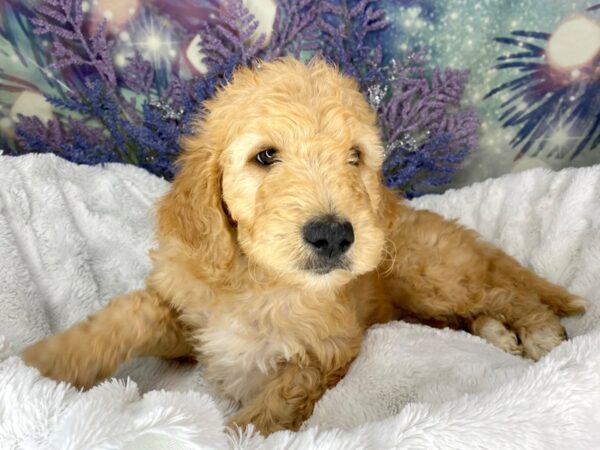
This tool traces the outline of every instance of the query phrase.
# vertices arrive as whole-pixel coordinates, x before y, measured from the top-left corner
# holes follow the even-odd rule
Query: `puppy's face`
[[[280,278],[310,288],[338,286],[358,275],[374,269],[382,256],[384,233],[378,217],[381,199],[380,169],[383,153],[373,115],[354,82],[323,63],[315,63],[307,67],[295,61],[287,60],[265,65],[258,70],[241,72],[210,106],[209,126],[222,127],[224,149],[220,156],[223,201],[230,216],[236,222],[239,245],[250,261],[249,271],[253,265],[260,266]]]

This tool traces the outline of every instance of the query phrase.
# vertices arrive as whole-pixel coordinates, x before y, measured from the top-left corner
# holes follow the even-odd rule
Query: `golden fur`
[[[49,377],[87,387],[110,375],[120,363],[136,356],[151,355],[174,358],[193,354],[205,367],[204,375],[226,395],[239,401],[242,407],[232,422],[241,426],[252,423],[264,434],[283,429],[298,429],[324,391],[338,382],[358,353],[364,331],[372,324],[410,316],[430,325],[467,329],[507,351],[538,359],[566,338],[558,316],[583,313],[585,302],[562,288],[545,281],[490,244],[483,242],[476,233],[429,211],[416,211],[381,184],[382,147],[373,114],[352,80],[319,60],[306,65],[290,58],[253,68],[238,70],[232,82],[206,103],[207,113],[198,120],[196,132],[184,141],[181,169],[158,209],[158,249],[152,252],[153,268],[147,279],[147,288],[113,300],[106,308],[65,332],[46,339],[24,350],[23,359]],[[347,218],[354,228],[355,240],[347,253],[347,267],[322,274],[305,268],[313,256],[299,232],[307,221],[327,213]],[[267,146],[278,148],[281,161],[265,168],[255,163],[254,156]]]

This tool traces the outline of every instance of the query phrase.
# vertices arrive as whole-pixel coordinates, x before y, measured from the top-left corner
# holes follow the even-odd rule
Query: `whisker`
[[[393,271],[397,257],[397,249],[395,244],[393,240],[386,238],[386,242],[392,245],[388,246],[387,245],[383,248],[386,255],[384,258],[384,262],[389,262],[389,267],[385,271],[381,272],[379,270],[380,266],[377,267],[377,273],[383,277],[389,276]]]

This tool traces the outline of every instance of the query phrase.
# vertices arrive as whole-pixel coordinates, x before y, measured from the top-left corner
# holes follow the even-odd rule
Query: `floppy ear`
[[[173,182],[171,190],[158,204],[158,234],[160,239],[173,238],[188,247],[194,259],[204,267],[216,270],[225,270],[229,269],[236,254],[235,237],[222,203],[221,180],[221,170],[219,162],[219,152],[205,141],[201,135],[195,135],[183,140],[184,151],[179,160],[180,170]]]

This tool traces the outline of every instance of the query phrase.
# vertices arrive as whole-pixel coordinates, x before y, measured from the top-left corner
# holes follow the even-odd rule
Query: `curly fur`
[[[169,193],[158,203],[158,248],[151,253],[153,264],[146,289],[117,298],[103,310],[65,332],[42,341],[23,351],[23,359],[50,377],[88,388],[111,373],[121,363],[136,356],[155,355],[172,358],[193,354],[205,367],[204,375],[224,394],[239,401],[242,407],[232,422],[241,426],[253,423],[264,435],[280,429],[298,429],[324,391],[337,383],[359,351],[365,329],[375,323],[410,317],[434,326],[467,329],[510,352],[538,359],[566,338],[558,316],[584,312],[585,301],[542,279],[471,231],[432,212],[414,210],[381,184],[380,172],[383,154],[374,115],[359,92],[355,82],[319,60],[306,65],[290,58],[237,71],[232,82],[206,104],[206,113],[198,119],[195,133],[184,141],[181,167]],[[325,213],[347,218],[354,225],[355,241],[347,253],[347,267],[322,274],[305,269],[313,257],[300,232],[306,222]],[[281,162],[262,168],[252,158],[266,146],[278,148]],[[353,159],[352,148],[360,151],[358,165]]]

